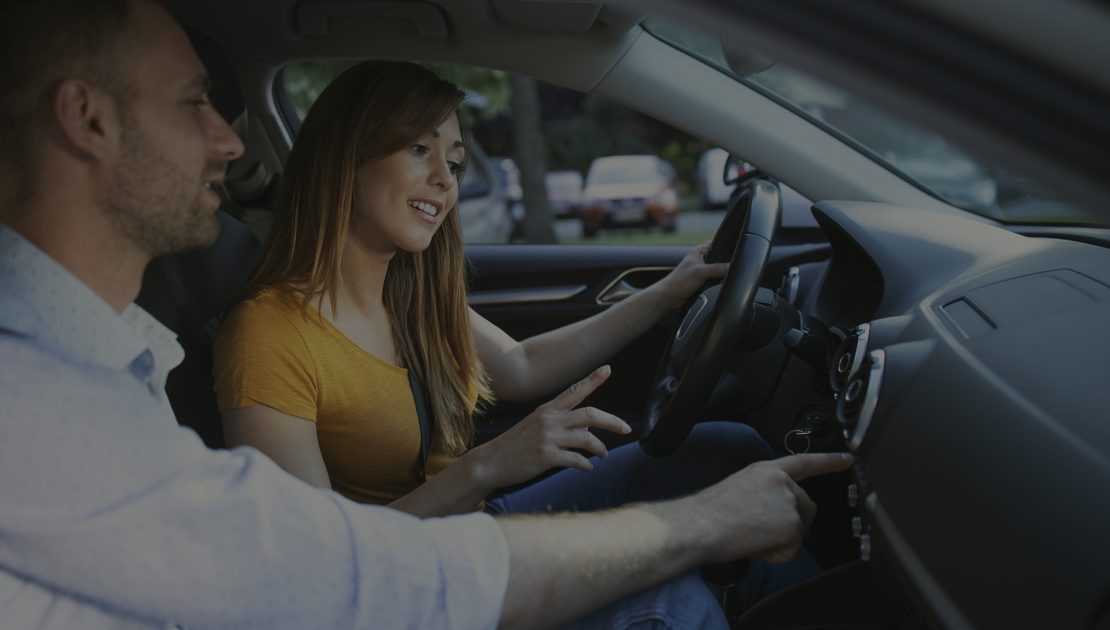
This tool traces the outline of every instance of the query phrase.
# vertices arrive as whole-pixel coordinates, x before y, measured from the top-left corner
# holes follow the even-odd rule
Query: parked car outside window
[[[591,164],[582,195],[583,201],[578,213],[582,220],[583,236],[594,236],[600,229],[624,226],[657,226],[670,233],[677,228],[678,197],[675,188],[675,172],[670,164],[653,155],[620,155],[596,158]]]
[[[579,172],[571,170],[561,170],[546,173],[545,178],[549,204],[552,214],[556,218],[568,218],[574,216],[576,206],[580,203],[583,187],[583,177]]]
[[[498,166],[486,155],[477,141],[471,138],[470,144],[471,152],[469,162],[460,186],[458,208],[464,239],[466,243],[508,243],[513,230],[513,223],[505,197],[497,178]]]

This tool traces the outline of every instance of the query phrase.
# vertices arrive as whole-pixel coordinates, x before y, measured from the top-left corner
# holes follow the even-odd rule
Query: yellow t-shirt
[[[319,446],[334,489],[358,502],[381,504],[393,501],[420,485],[420,428],[407,370],[382,361],[356,345],[311,307],[302,315],[299,292],[270,288],[254,298],[240,303],[229,313],[222,326],[214,347],[214,378],[219,410],[262,404],[291,415],[315,422]],[[428,479],[455,460],[439,439],[433,439],[428,455],[427,472]]]

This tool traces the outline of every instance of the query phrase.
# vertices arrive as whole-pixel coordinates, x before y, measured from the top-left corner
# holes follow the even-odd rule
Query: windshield
[[[967,154],[939,133],[901,119],[849,93],[793,68],[776,64],[749,76],[737,78],[770,97],[788,106],[834,133],[912,183],[951,204],[981,215],[1011,223],[1091,224],[1098,222],[1092,215],[1058,199],[1044,184]],[[731,74],[720,43],[715,38],[684,25],[652,18],[642,25],[657,37]]]
[[[592,186],[627,183],[657,182],[663,180],[663,175],[659,170],[655,161],[649,156],[616,156],[596,160],[591,166],[587,179],[587,185]]]

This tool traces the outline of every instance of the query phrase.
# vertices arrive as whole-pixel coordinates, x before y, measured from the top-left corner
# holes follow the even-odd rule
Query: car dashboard
[[[813,210],[832,247],[832,258],[801,308],[848,334],[833,358],[830,378],[837,395],[838,427],[857,459],[849,489],[853,533],[858,539],[860,557],[873,565],[876,576],[890,574],[931,622],[942,627],[1093,627],[1110,606],[1110,499],[1110,334],[1110,249],[1059,239],[1025,237],[976,217],[873,203],[821,202]]]

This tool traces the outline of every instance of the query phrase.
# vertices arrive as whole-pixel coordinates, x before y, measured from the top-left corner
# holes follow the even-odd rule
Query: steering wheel
[[[781,213],[781,199],[778,187],[769,181],[756,178],[734,194],[727,213],[716,233],[705,258],[706,262],[730,262],[729,270],[720,284],[707,288],[694,298],[663,356],[644,414],[645,431],[640,439],[641,446],[648,455],[662,457],[670,454],[678,447],[701,417],[705,404],[720,378],[739,341],[754,319],[753,301],[774,240]]]

